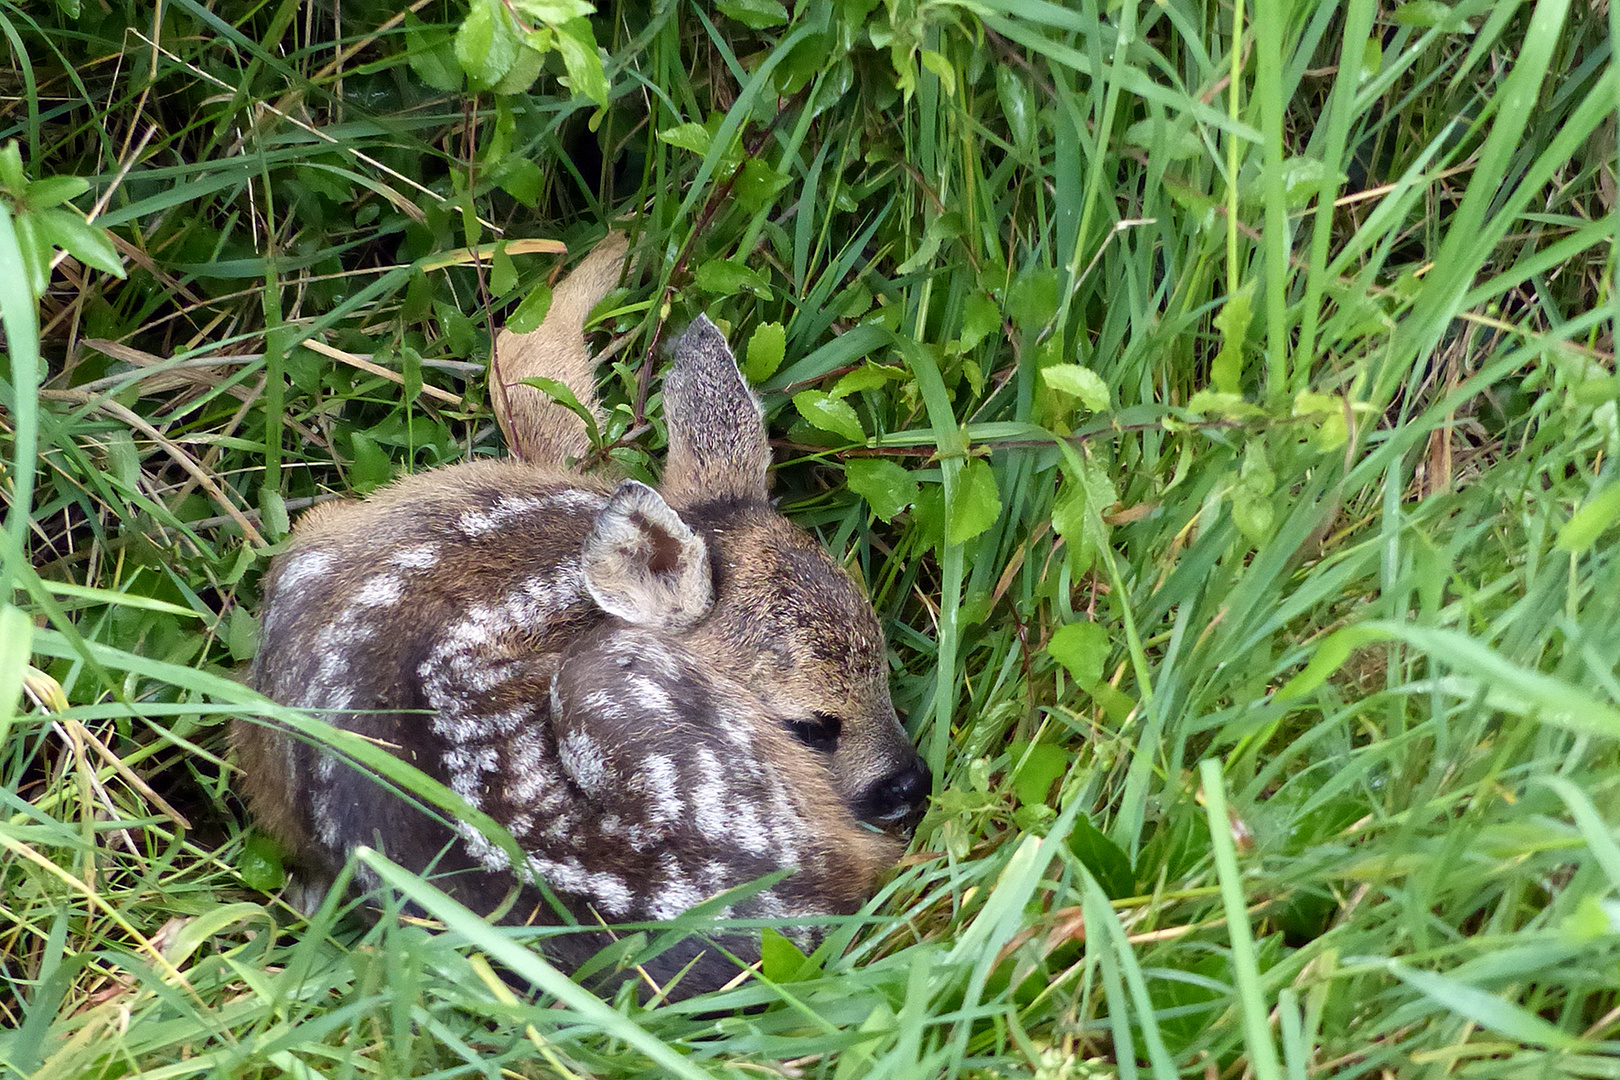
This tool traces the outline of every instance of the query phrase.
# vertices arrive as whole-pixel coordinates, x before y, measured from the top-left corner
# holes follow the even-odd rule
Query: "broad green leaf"
[[[688,150],[701,157],[707,154],[712,142],[712,135],[704,125],[693,122],[686,122],[657,132],[659,140],[673,146]]]
[[[717,0],[716,6],[722,13],[752,29],[761,29],[784,24],[789,20],[786,8],[776,0]]]
[[[498,82],[490,90],[497,95],[513,95],[527,92],[533,85],[543,69],[545,54],[549,49],[539,49],[526,38],[520,41],[512,64]]]
[[[1066,773],[1074,754],[1059,745],[1040,743],[1032,745],[1014,742],[1010,748],[1012,761],[1016,764],[1012,779],[1013,790],[1021,805],[1027,806],[1046,805],[1053,782]]]
[[[1106,661],[1113,645],[1107,629],[1095,622],[1081,621],[1063,625],[1054,631],[1047,645],[1047,652],[1064,667],[1076,684],[1088,689],[1102,681]]]
[[[869,362],[841,376],[830,392],[833,397],[842,398],[858,392],[877,389],[882,387],[891,381],[904,381],[907,377],[906,371],[899,367],[880,365]]]
[[[959,346],[964,352],[972,349],[991,333],[1002,328],[1001,312],[994,300],[985,293],[975,292],[970,294],[964,306],[962,324],[959,337]]]
[[[1268,495],[1275,489],[1275,474],[1270,464],[1263,438],[1253,437],[1246,442],[1239,475],[1240,485],[1247,491],[1260,496]]]
[[[1293,416],[1309,419],[1317,425],[1312,442],[1319,449],[1325,452],[1335,450],[1342,446],[1348,438],[1349,430],[1345,407],[1345,399],[1339,396],[1306,391],[1301,391],[1296,397],[1293,406]]]
[[[791,180],[788,176],[776,170],[759,158],[749,158],[743,165],[733,186],[733,193],[743,207],[751,212],[763,209],[771,204],[775,197]]]
[[[882,458],[851,458],[845,465],[847,486],[864,498],[877,516],[885,522],[891,521],[896,515],[918,499],[919,485],[910,472],[891,460]]]
[[[757,272],[741,264],[722,259],[712,259],[701,264],[694,275],[694,282],[700,290],[718,296],[729,296],[745,290],[763,299],[770,299],[772,291],[767,281]]]
[[[87,266],[124,278],[125,273],[116,250],[105,229],[87,223],[83,216],[71,209],[54,208],[40,211],[33,215],[42,236],[50,243],[62,249]]]
[[[413,12],[406,10],[405,20],[407,58],[411,68],[420,79],[434,89],[452,93],[462,89],[464,78],[463,70],[456,56],[454,35],[428,28]]]
[[[562,57],[567,74],[560,81],[574,91],[594,102],[601,108],[607,108],[609,88],[603,63],[589,21],[579,17],[556,27],[555,46]]]
[[[392,479],[394,471],[393,463],[377,443],[367,435],[359,431],[351,433],[351,442],[354,456],[349,471],[351,485],[357,492],[365,493],[383,485]]]
[[[1041,369],[1042,380],[1051,388],[1078,398],[1092,412],[1106,411],[1111,405],[1111,396],[1108,387],[1096,372],[1082,365],[1062,363],[1048,366]]]
[[[1593,546],[1601,535],[1620,518],[1620,481],[1611,481],[1604,490],[1587,500],[1559,530],[1556,543],[1560,549],[1582,555]]]
[[[596,417],[589,408],[585,407],[570,388],[561,381],[546,377],[535,376],[517,380],[522,384],[539,390],[579,417],[586,427],[589,440],[593,446],[600,444],[601,440]]]
[[[762,974],[768,980],[776,983],[799,982],[815,977],[820,971],[798,947],[795,943],[773,928],[766,927],[761,929],[761,950]]]
[[[1027,76],[1011,64],[996,64],[996,80],[997,94],[1014,146],[1026,154],[1034,147],[1036,139],[1038,110]]]
[[[943,242],[948,239],[954,239],[962,234],[964,227],[961,215],[953,210],[932,218],[927,226],[922,238],[913,254],[898,267],[896,272],[902,275],[913,273],[932,262]]]
[[[587,17],[595,12],[595,6],[586,0],[510,0],[512,9],[530,23],[542,23],[548,25],[558,25],[573,19]]]
[[[498,244],[492,256],[490,270],[490,289],[497,296],[502,296],[509,292],[516,286],[517,278],[515,267],[503,244]]]
[[[1125,140],[1128,144],[1152,151],[1156,149],[1166,160],[1184,160],[1198,157],[1206,151],[1198,135],[1185,124],[1156,116],[1151,116],[1131,124],[1126,133]]]
[[[843,400],[837,399],[819,390],[805,390],[794,396],[793,403],[803,418],[817,428],[834,433],[856,443],[865,443],[866,434],[853,407]]]
[[[785,356],[785,329],[779,321],[759,324],[749,339],[743,373],[750,383],[759,384],[770,378],[779,368]]]
[[[77,197],[87,191],[90,186],[86,179],[74,176],[49,177],[30,183],[26,191],[26,204],[30,209],[39,210],[54,207]]]
[[[949,513],[947,540],[949,544],[961,544],[977,536],[994,524],[1000,514],[1002,506],[994,475],[989,462],[983,458],[971,458],[958,473]]]
[[[1252,286],[1244,286],[1240,291],[1230,297],[1216,316],[1214,322],[1222,341],[1220,351],[1211,366],[1211,377],[1216,391],[1228,394],[1240,393],[1244,345],[1252,314]]]
[[[918,52],[922,66],[937,77],[947,97],[954,97],[956,88],[956,72],[949,60],[941,53],[926,48]]]
[[[475,88],[488,89],[500,81],[515,62],[520,45],[513,32],[504,9],[494,0],[473,0],[471,10],[455,35],[454,50],[456,59]]]
[[[1135,895],[1135,873],[1129,856],[1083,815],[1076,819],[1068,838],[1069,848],[1090,872],[1109,899],[1116,900]]]
[[[506,321],[505,328],[515,333],[529,334],[539,327],[549,309],[552,298],[552,289],[543,279],[526,295]]]
[[[544,176],[537,163],[528,158],[513,154],[502,159],[491,177],[492,181],[523,205],[534,207],[538,202],[543,188]]]
[[[249,832],[237,861],[237,872],[246,886],[259,892],[272,893],[281,889],[287,881],[280,846],[267,835],[256,830]]]

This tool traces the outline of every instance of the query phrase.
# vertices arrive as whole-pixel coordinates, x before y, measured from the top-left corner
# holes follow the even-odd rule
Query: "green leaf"
[[[694,282],[700,290],[718,296],[728,296],[746,290],[763,299],[769,299],[772,294],[769,284],[760,274],[748,267],[723,259],[713,259],[701,264],[694,275]]]
[[[786,8],[776,0],[717,0],[716,6],[722,13],[752,29],[758,29],[785,24],[789,20]]]
[[[780,367],[785,356],[785,329],[780,322],[761,323],[749,338],[744,366],[744,375],[752,384],[759,384],[770,378]]]
[[[490,90],[497,95],[511,95],[527,92],[534,84],[543,68],[545,52],[550,49],[538,49],[530,40],[520,39],[513,63],[497,83]]]
[[[552,289],[543,279],[524,298],[506,321],[505,328],[515,333],[525,334],[532,332],[539,327],[549,309],[552,298]]]
[[[1129,856],[1084,816],[1076,819],[1068,838],[1069,849],[1087,868],[1109,899],[1116,900],[1135,895],[1135,873]]]
[[[353,450],[353,461],[350,467],[351,486],[358,492],[364,494],[392,480],[394,469],[393,462],[372,438],[361,432],[356,431],[351,434],[351,442]]]
[[[969,295],[965,303],[958,347],[965,352],[973,348],[992,332],[1001,329],[1002,323],[1000,309],[991,297],[979,291]]]
[[[989,462],[983,458],[972,458],[963,467],[957,477],[948,519],[947,542],[951,544],[963,543],[981,534],[994,524],[1001,512],[1001,502],[994,475]]]
[[[555,45],[562,57],[567,74],[560,82],[594,102],[602,109],[607,108],[609,87],[600,53],[588,20],[581,18],[572,20],[557,27]]]
[[[538,389],[549,396],[558,404],[568,409],[581,419],[586,427],[589,440],[593,446],[600,445],[601,440],[596,418],[592,411],[584,406],[570,388],[560,381],[545,377],[535,376],[518,380],[521,384]]]
[[[1051,388],[1076,397],[1092,412],[1106,411],[1111,405],[1110,391],[1100,376],[1094,371],[1081,365],[1064,363],[1052,365],[1041,369],[1042,380]]]
[[[1595,496],[1589,498],[1559,530],[1555,544],[1562,550],[1582,555],[1593,546],[1601,535],[1620,518],[1620,481],[1611,481],[1606,488]]]
[[[244,607],[236,606],[231,609],[227,622],[225,638],[232,660],[239,663],[251,660],[257,650],[258,638],[258,622]]]
[[[401,347],[400,354],[403,397],[408,402],[414,402],[420,395],[423,386],[421,355],[415,348],[407,345]]]
[[[1233,493],[1231,504],[1233,519],[1244,536],[1252,543],[1258,545],[1270,535],[1275,518],[1274,507],[1269,499],[1253,495],[1240,486]]]
[[[27,186],[25,201],[29,209],[38,210],[57,206],[79,196],[89,189],[90,185],[84,178],[73,176],[46,177]]]
[[[1345,443],[1349,434],[1344,397],[1307,391],[1301,391],[1296,397],[1293,405],[1292,416],[1306,418],[1317,426],[1312,442],[1320,450],[1327,452],[1337,449]]]
[[[15,138],[0,147],[0,187],[4,187],[20,198],[29,185],[23,168],[19,144]]]
[[[1233,394],[1240,393],[1245,339],[1252,315],[1252,285],[1247,285],[1230,297],[1213,320],[1222,340],[1221,348],[1211,367],[1211,376],[1215,389],[1223,393]]]
[[[800,415],[808,422],[817,428],[837,434],[855,443],[865,443],[866,434],[853,407],[843,400],[837,399],[819,390],[805,390],[794,396],[793,402]]]
[[[1045,805],[1053,783],[1067,772],[1073,754],[1060,746],[1040,743],[1032,745],[1015,742],[1010,746],[1011,758],[1016,764],[1012,777],[1013,790],[1022,806]]]
[[[706,156],[712,142],[712,135],[706,127],[695,122],[687,122],[663,130],[658,133],[659,140],[676,147],[688,150],[701,157]]]
[[[1276,481],[1274,472],[1270,464],[1263,438],[1256,437],[1248,440],[1245,446],[1244,455],[1239,474],[1240,486],[1248,492],[1258,496],[1267,496],[1274,490]]]
[[[256,830],[249,832],[237,861],[237,871],[246,886],[259,892],[272,893],[282,888],[286,881],[280,846],[267,835]]]
[[[918,53],[922,66],[938,78],[947,97],[955,97],[956,77],[955,69],[944,55],[933,50],[923,49]]]
[[[1103,680],[1105,664],[1112,647],[1112,641],[1106,629],[1095,622],[1081,621],[1063,625],[1053,633],[1047,645],[1047,652],[1064,667],[1076,684],[1088,690]]]
[[[530,158],[512,155],[502,159],[492,175],[492,180],[503,190],[525,206],[534,207],[538,202],[543,188],[544,176],[538,165]]]
[[[916,501],[919,494],[919,485],[910,472],[891,460],[880,458],[853,458],[845,464],[846,481],[849,488],[862,497],[881,520],[887,522]]]
[[[761,931],[761,949],[762,973],[765,979],[775,983],[801,982],[814,977],[820,973],[818,967],[810,962],[807,956],[789,939],[772,927],[764,927]]]
[[[768,207],[774,200],[776,195],[790,182],[790,178],[758,158],[750,158],[743,165],[733,186],[733,193],[743,207],[751,213]]]
[[[905,370],[899,367],[880,365],[869,362],[841,376],[830,392],[832,397],[843,398],[854,393],[881,388],[891,381],[904,381],[907,377]]]
[[[593,4],[584,0],[509,0],[512,9],[530,23],[540,23],[553,26],[593,14],[596,10]]]
[[[1453,13],[1453,8],[1436,0],[1410,0],[1396,7],[1392,16],[1394,22],[1400,25],[1423,28],[1431,28],[1440,26],[1448,21]]]
[[[1445,975],[1411,968],[1395,960],[1388,960],[1387,965],[1390,972],[1454,1015],[1517,1042],[1557,1050],[1573,1050],[1586,1045],[1581,1039],[1559,1028],[1540,1016],[1496,994]]]
[[[447,33],[430,29],[416,16],[407,9],[405,20],[407,58],[411,68],[420,79],[429,86],[440,91],[453,93],[462,89],[465,74],[456,58],[454,37]]]
[[[515,267],[503,244],[498,244],[491,259],[490,278],[490,289],[497,296],[502,296],[515,288],[518,279]]]
[[[49,243],[64,250],[83,264],[109,273],[118,278],[125,278],[125,273],[116,250],[109,237],[107,230],[90,224],[75,210],[54,208],[40,211],[32,215],[42,237]]]
[[[997,94],[1014,146],[1024,153],[1028,153],[1035,147],[1038,111],[1028,79],[1011,64],[996,64],[996,82]]]
[[[474,89],[489,89],[501,80],[516,60],[520,45],[511,28],[505,11],[496,0],[474,0],[470,12],[455,35],[454,46],[455,57]]]
[[[1202,141],[1186,124],[1154,116],[1132,123],[1125,134],[1126,143],[1151,151],[1156,149],[1167,160],[1185,160],[1201,156],[1205,151]]]
[[[964,230],[963,219],[959,213],[951,211],[936,217],[930,221],[916,250],[895,271],[902,275],[913,273],[932,262],[943,241],[961,236]]]

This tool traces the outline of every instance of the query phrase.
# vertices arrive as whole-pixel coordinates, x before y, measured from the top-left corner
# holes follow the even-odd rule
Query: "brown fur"
[[[708,896],[787,868],[789,877],[732,907],[739,916],[805,918],[854,912],[898,851],[897,841],[862,827],[857,819],[897,821],[926,793],[927,774],[896,721],[886,686],[886,653],[875,615],[844,570],[767,504],[768,451],[759,410],[719,332],[701,317],[678,343],[664,398],[671,442],[662,495],[636,482],[616,485],[563,467],[583,453],[583,424],[555,405],[512,412],[513,435],[530,463],[472,462],[406,478],[360,502],[327,504],[305,515],[267,577],[255,686],[274,699],[381,742],[511,830],[527,860],[518,868],[480,833],[383,794],[371,777],[274,728],[239,721],[233,729],[245,793],[262,827],[288,846],[317,890],[330,882],[357,844],[376,846],[410,869],[441,872],[445,888],[477,910],[493,912],[521,885],[509,918],[556,918],[533,885],[542,880],[583,923],[670,917]],[[578,338],[590,295],[617,278],[623,248],[589,257],[590,283],[561,285],[540,337]],[[649,970],[665,978],[701,955],[682,992],[723,983],[736,969],[697,941],[663,954]],[[570,968],[588,959],[606,939],[584,933],[551,940],[547,953]],[[565,359],[561,368],[527,370],[567,381],[586,408],[597,408],[591,371]],[[726,949],[757,957],[757,939],[726,936]],[[541,340],[524,361],[573,355]],[[794,930],[806,946],[818,935]]]

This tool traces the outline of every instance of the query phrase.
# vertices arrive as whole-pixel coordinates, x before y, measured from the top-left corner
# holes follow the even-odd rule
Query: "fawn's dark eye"
[[[822,713],[815,713],[808,719],[786,721],[786,726],[793,736],[804,745],[813,750],[829,753],[834,751],[841,733],[842,721],[839,717]]]

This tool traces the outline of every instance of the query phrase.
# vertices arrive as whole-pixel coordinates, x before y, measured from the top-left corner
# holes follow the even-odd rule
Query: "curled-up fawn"
[[[515,380],[535,373],[557,379],[595,411],[594,367],[582,338],[585,315],[619,277],[626,245],[612,235],[558,289],[544,325],[529,336],[503,333],[497,344],[511,442],[524,461],[466,463],[408,477],[362,501],[326,504],[305,515],[267,576],[254,685],[278,703],[316,711],[335,725],[376,740],[508,828],[524,856],[520,865],[469,824],[444,821],[390,792],[365,770],[272,727],[239,720],[233,732],[247,798],[261,826],[285,845],[312,894],[322,895],[355,847],[369,844],[484,914],[504,907],[507,921],[558,922],[539,881],[584,925],[671,918],[713,895],[785,869],[787,877],[730,907],[731,916],[800,919],[854,912],[898,852],[898,841],[861,823],[896,824],[912,814],[928,791],[931,777],[897,722],[888,691],[885,645],[872,608],[845,571],[768,504],[769,451],[759,408],[718,329],[700,316],[676,343],[663,395],[669,447],[661,490],[580,471],[573,463],[590,449],[581,417]],[[714,988],[737,974],[737,966],[699,938],[659,955],[645,970],[661,982],[696,960],[675,991],[683,995]],[[548,939],[547,956],[575,969],[609,940],[597,931]],[[758,940],[741,933],[714,937],[744,961],[758,957]],[[793,935],[810,945],[818,931],[800,926]]]

